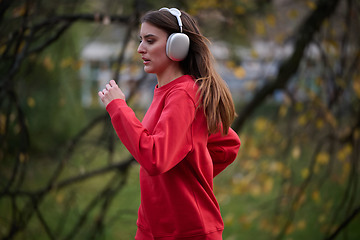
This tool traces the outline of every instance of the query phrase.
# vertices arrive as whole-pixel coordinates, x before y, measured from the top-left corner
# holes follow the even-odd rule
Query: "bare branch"
[[[258,106],[265,101],[268,96],[272,94],[276,90],[285,88],[290,79],[297,71],[300,62],[306,48],[320,28],[321,24],[334,12],[340,0],[319,0],[317,3],[317,7],[302,23],[294,35],[295,42],[294,45],[294,52],[286,61],[281,64],[277,77],[274,81],[270,82],[257,91],[252,99],[240,112],[239,116],[233,124],[234,130],[238,132],[241,130],[245,122]]]
[[[359,214],[360,210],[360,206],[357,206],[353,211],[352,213],[348,215],[346,219],[340,224],[330,236],[324,238],[324,240],[331,240],[336,239],[336,238],[341,231]]]

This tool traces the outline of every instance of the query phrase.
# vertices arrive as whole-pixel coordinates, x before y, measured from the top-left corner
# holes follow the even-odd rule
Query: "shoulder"
[[[196,100],[197,96],[198,86],[194,79],[194,78],[189,75],[185,75],[173,81],[175,81],[174,87],[168,92],[171,93],[178,93],[181,95],[185,94],[192,98],[194,102],[198,102]]]

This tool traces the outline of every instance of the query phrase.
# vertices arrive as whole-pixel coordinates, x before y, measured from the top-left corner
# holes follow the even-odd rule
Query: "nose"
[[[137,52],[141,54],[145,53],[145,49],[143,45],[143,41],[142,43],[141,41],[138,47]]]

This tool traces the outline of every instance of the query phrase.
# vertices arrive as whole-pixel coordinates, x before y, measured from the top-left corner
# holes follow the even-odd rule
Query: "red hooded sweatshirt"
[[[230,128],[227,136],[222,136],[220,132],[215,134],[209,135],[205,116],[203,110],[197,107],[198,100],[197,93],[198,87],[191,76],[185,75],[159,88],[155,88],[153,101],[142,122],[137,119],[134,113],[124,100],[116,99],[109,103],[106,108],[119,138],[140,165],[140,178],[141,202],[138,213],[138,229],[135,239],[142,240],[158,239],[165,240],[201,240],[217,240],[222,239],[223,224],[219,207],[213,192],[213,178],[229,165],[236,157],[240,144],[239,136]]]

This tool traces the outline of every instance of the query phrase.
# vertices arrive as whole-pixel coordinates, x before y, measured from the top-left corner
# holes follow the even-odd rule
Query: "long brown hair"
[[[196,22],[190,15],[183,11],[182,12],[181,18],[183,25],[183,32],[190,38],[190,47],[188,55],[184,60],[180,62],[180,66],[183,72],[194,77],[199,87],[199,107],[203,107],[206,116],[209,133],[214,133],[218,131],[222,128],[222,133],[227,134],[228,130],[236,115],[234,105],[231,94],[225,82],[214,69],[214,59],[208,47],[209,40],[201,34]],[[179,28],[177,20],[169,11],[151,11],[144,15],[141,21],[142,23],[147,22],[163,30],[169,34],[179,32]]]

